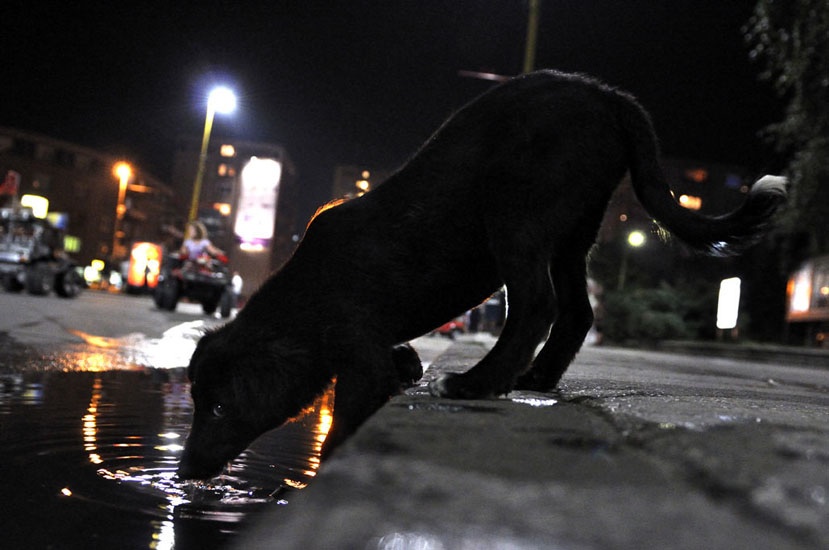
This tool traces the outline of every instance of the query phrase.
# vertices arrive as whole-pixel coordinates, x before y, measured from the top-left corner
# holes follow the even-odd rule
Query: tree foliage
[[[770,126],[767,131],[779,151],[787,155],[789,176],[792,184],[788,221],[790,233],[806,233],[809,237],[809,254],[829,252],[829,231],[825,228],[829,217],[829,2],[825,0],[758,0],[751,18],[745,28],[746,38],[752,48],[749,56],[765,65],[760,77],[771,82],[778,94],[786,101],[785,115],[782,121]]]
[[[697,325],[693,320],[694,298],[664,282],[655,288],[638,288],[610,291],[605,296],[605,313],[601,329],[604,336],[609,340],[615,342],[637,341],[642,342],[654,342],[667,339],[686,339],[696,337]]]

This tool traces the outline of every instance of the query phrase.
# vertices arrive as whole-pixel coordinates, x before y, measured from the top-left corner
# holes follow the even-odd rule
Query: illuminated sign
[[[737,277],[721,280],[718,304],[716,325],[718,329],[725,330],[734,329],[737,325],[741,287],[741,279]]]
[[[243,243],[252,243],[264,245],[273,238],[279,185],[281,177],[281,163],[275,160],[252,157],[242,170],[240,190],[234,232]]]

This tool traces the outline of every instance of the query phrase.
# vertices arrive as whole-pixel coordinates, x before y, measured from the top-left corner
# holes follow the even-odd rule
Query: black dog
[[[195,411],[192,428],[178,471],[183,478],[212,476],[259,435],[298,414],[336,378],[334,420],[325,448],[330,450],[400,389],[401,381],[418,377],[419,363],[411,348],[397,347],[481,303],[506,284],[510,310],[500,338],[488,355],[468,372],[433,381],[430,392],[441,397],[476,398],[502,394],[516,387],[546,390],[554,388],[578,350],[593,320],[585,286],[585,257],[595,239],[611,194],[629,170],[638,198],[652,216],[692,248],[720,256],[738,251],[757,239],[786,194],[783,178],[765,178],[753,187],[742,207],[727,216],[705,218],[675,203],[658,165],[658,146],[648,115],[631,97],[585,77],[545,71],[522,76],[490,90],[451,117],[403,168],[370,193],[317,215],[292,258],[258,290],[235,320],[200,340],[189,367]],[[533,361],[534,349],[549,334],[548,340]]]

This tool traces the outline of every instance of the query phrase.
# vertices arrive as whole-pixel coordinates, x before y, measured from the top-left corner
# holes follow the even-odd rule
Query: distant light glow
[[[680,205],[687,209],[692,210],[699,210],[702,205],[702,199],[699,197],[684,194],[679,197],[679,201]]]
[[[718,329],[725,330],[734,329],[737,325],[741,287],[741,279],[737,277],[721,280],[718,304],[716,325]]]
[[[689,169],[685,171],[685,177],[690,180],[696,183],[701,183],[705,182],[708,178],[708,171],[702,168],[696,168],[694,169]]]
[[[630,232],[627,239],[628,244],[633,247],[637,248],[643,246],[646,240],[645,234],[642,231],[636,230]]]
[[[213,207],[223,216],[228,216],[231,214],[232,208],[229,203],[214,203]]]
[[[792,277],[789,281],[787,291],[789,298],[789,312],[795,314],[804,314],[810,310],[811,303],[812,287],[813,269],[811,264],[806,264],[796,273]]]
[[[24,194],[20,199],[20,205],[23,207],[30,208],[33,214],[36,218],[43,219],[47,217],[49,206],[49,200],[46,198],[41,196],[28,194]]]
[[[240,250],[247,252],[262,252],[266,250],[266,246],[264,244],[255,242],[242,242],[240,245]]]
[[[208,97],[208,108],[218,113],[224,114],[228,114],[234,111],[236,107],[236,97],[232,90],[225,86],[218,86],[211,91]]]
[[[128,271],[128,285],[135,287],[143,287],[154,288],[157,284],[160,268],[162,254],[162,250],[160,246],[154,243],[146,242],[134,243],[131,250]]]
[[[125,162],[119,162],[114,165],[113,170],[113,174],[117,176],[121,181],[125,181],[132,177],[132,173],[133,173],[131,165]]]
[[[64,235],[64,250],[69,253],[76,253],[80,251],[81,247],[81,239],[78,237],[70,235]]]

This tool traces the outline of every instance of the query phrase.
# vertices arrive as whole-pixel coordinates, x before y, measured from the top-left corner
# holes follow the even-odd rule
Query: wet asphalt
[[[607,348],[584,348],[555,394],[514,393],[497,400],[455,401],[433,398],[422,385],[396,398],[378,412],[322,467],[317,478],[277,517],[267,517],[238,542],[237,548],[472,549],[532,548],[595,549],[673,548],[740,549],[829,548],[829,371],[820,360],[811,366],[796,358],[787,363],[775,355],[771,361],[750,361],[690,353],[678,354]],[[485,354],[492,340],[469,338],[451,345],[426,372],[424,383],[443,372],[464,370]]]

